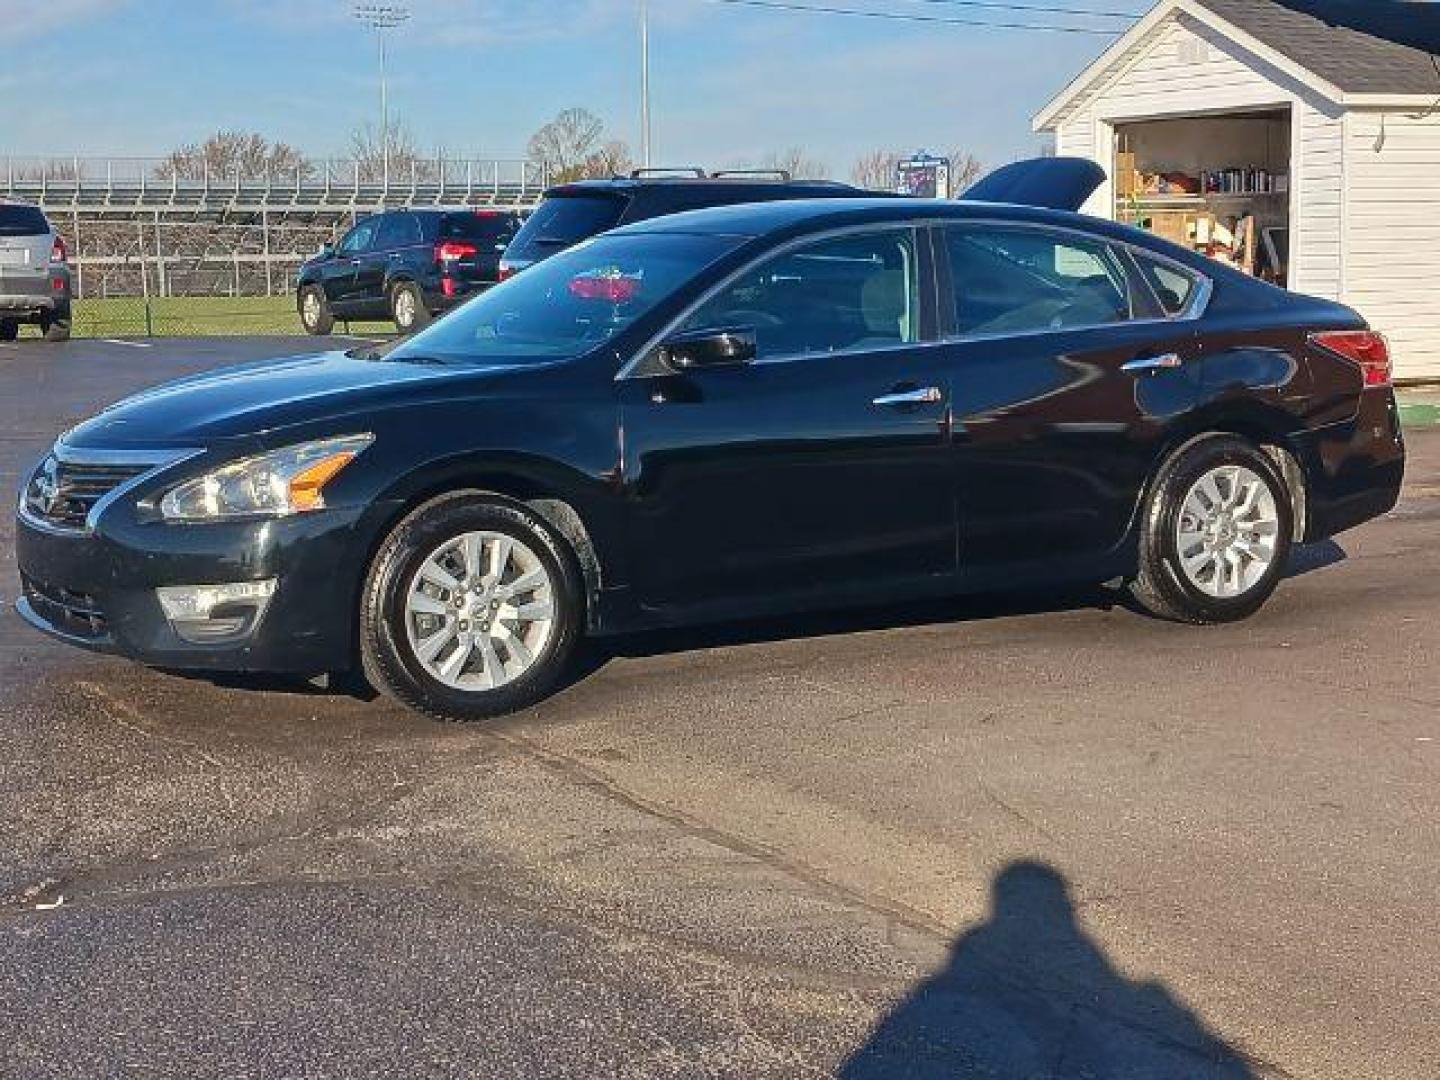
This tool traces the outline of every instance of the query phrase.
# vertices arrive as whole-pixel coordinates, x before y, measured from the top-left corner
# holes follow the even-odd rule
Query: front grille
[[[89,513],[100,500],[120,485],[141,475],[154,466],[147,464],[105,465],[62,461],[52,455],[44,461],[27,486],[25,496],[25,508],[34,517],[56,526],[79,529],[84,527]]]
[[[23,594],[37,613],[49,623],[63,631],[77,636],[100,641],[108,637],[108,620],[94,597],[89,594],[43,584],[22,573],[21,578]]]

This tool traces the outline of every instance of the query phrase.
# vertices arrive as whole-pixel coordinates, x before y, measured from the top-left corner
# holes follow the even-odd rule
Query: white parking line
[[[116,345],[128,347],[147,349],[153,346],[149,343],[116,339],[101,339],[102,343],[106,343]]]

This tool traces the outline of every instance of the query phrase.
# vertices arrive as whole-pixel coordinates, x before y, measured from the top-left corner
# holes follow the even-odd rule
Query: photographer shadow
[[[993,908],[986,922],[957,939],[946,969],[926,980],[875,1027],[866,1043],[848,1058],[837,1074],[845,1080],[931,1080],[984,1077],[988,1080],[1165,1080],[1256,1077],[1251,1065],[1158,982],[1130,982],[1120,974],[1078,924],[1065,879],[1046,864],[1023,862],[1009,865],[993,883]]]

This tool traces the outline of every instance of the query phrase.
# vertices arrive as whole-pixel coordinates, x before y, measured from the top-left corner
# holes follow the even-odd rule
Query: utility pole
[[[648,169],[652,164],[649,52],[649,0],[639,0],[641,44],[641,152],[642,164]]]
[[[380,86],[380,137],[382,152],[382,178],[384,189],[389,190],[390,148],[388,110],[388,94],[386,64],[386,31],[395,29],[410,18],[410,10],[404,6],[395,4],[356,4],[351,11],[355,18],[375,31],[378,42]]]

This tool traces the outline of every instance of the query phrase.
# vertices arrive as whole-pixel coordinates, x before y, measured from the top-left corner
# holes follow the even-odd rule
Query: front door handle
[[[872,405],[879,407],[897,407],[926,404],[937,404],[943,400],[943,395],[940,389],[934,386],[895,391],[872,399]]]
[[[1121,369],[1124,372],[1135,374],[1151,373],[1159,371],[1177,369],[1183,366],[1183,359],[1176,353],[1171,352],[1136,359],[1124,364]]]

